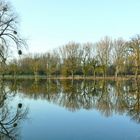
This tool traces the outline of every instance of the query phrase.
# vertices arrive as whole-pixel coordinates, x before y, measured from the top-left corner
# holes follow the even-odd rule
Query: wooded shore
[[[73,80],[71,79],[76,80],[135,80],[135,75],[121,76],[116,77],[114,76],[106,76],[108,77],[96,76],[98,77],[90,76],[85,77],[83,76],[73,76],[75,77],[70,76],[66,77],[62,76],[54,76],[38,75],[37,76],[31,75],[15,75],[17,76],[9,75],[0,75],[0,79],[23,79],[23,80],[25,79],[29,79],[34,80],[34,79],[38,80],[49,79],[56,80],[54,79],[63,80]],[[140,79],[140,76],[137,78]]]

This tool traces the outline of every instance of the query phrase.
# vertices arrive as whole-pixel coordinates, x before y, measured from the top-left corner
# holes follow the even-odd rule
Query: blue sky
[[[81,42],[79,43],[88,42],[95,42],[99,40],[103,37],[107,35],[113,38],[123,37],[124,39],[128,39],[133,36],[140,33],[140,0],[11,0],[11,2],[19,16],[20,20],[20,30],[24,37],[28,38],[29,52],[45,52],[51,50],[67,43],[70,41]]]

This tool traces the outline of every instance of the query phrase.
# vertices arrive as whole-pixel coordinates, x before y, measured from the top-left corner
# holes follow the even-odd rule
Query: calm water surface
[[[1,120],[0,124],[1,128],[1,134],[2,140],[8,139],[31,140],[140,140],[140,86],[139,81],[81,81],[73,81],[46,80],[37,82],[31,81],[1,81],[1,103],[0,108],[1,114]]]

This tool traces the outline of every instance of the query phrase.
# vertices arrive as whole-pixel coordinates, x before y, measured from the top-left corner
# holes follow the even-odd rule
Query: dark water
[[[0,128],[2,140],[8,139],[31,140],[140,140],[140,81],[101,81],[75,81],[65,80],[61,81],[57,80],[46,80],[37,82],[31,81],[1,81],[1,85],[0,90],[1,94],[0,99],[1,102],[0,107],[0,116],[1,114]]]

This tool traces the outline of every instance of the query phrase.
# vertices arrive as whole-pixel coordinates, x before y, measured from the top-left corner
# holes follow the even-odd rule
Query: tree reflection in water
[[[128,112],[127,113],[130,117],[131,115],[132,120],[134,120],[138,123],[140,123],[140,82],[139,80],[135,80],[134,84],[132,84],[132,88],[128,90],[128,92],[129,96],[127,97],[126,98],[126,102],[127,108],[129,108]]]
[[[15,95],[11,93],[8,89],[3,81],[0,81],[0,140],[2,139],[3,140],[17,140],[15,139],[19,138],[18,129],[20,127],[18,127],[21,121],[21,120],[25,119],[26,116],[28,111],[26,107],[25,109],[22,104],[23,103],[18,103],[16,107],[14,109],[14,105],[12,108],[9,104],[9,101],[11,97]]]
[[[76,111],[82,109],[87,109],[85,110],[94,109],[99,110],[104,116],[108,117],[114,114],[125,114],[129,116],[130,116],[130,118],[138,123],[140,122],[140,81],[136,80],[128,81],[110,81],[100,80],[96,81],[88,80],[80,81],[82,80],[77,80],[73,81],[69,80],[43,80],[35,82],[31,81],[27,80],[29,81],[20,81],[19,86],[17,86],[18,90],[30,98],[38,99],[39,98],[43,100],[47,100],[48,102],[52,102],[59,105],[60,106],[62,106],[71,111]],[[12,86],[12,81],[10,86],[11,88]]]

